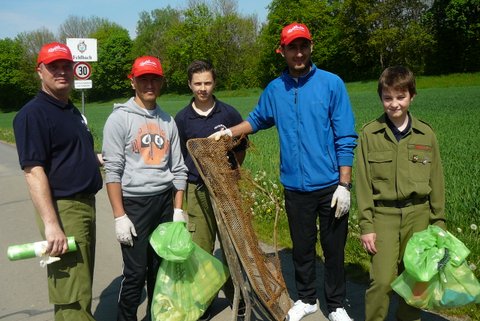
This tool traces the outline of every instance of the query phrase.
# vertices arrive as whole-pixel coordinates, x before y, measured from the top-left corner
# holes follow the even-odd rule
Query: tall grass
[[[434,77],[421,77],[417,79],[418,94],[411,106],[411,111],[413,115],[429,123],[436,133],[440,146],[446,185],[446,210],[448,229],[468,246],[472,253],[467,259],[472,268],[478,267],[473,272],[480,278],[480,192],[480,73]],[[281,187],[278,180],[279,168],[279,150],[276,130],[272,128],[250,136],[251,146],[243,167],[266,188],[281,201]],[[362,125],[378,117],[383,112],[376,90],[376,81],[347,83],[356,121],[356,128],[359,132]],[[353,190],[350,223],[350,234],[346,251],[346,263],[352,272],[361,271],[360,276],[368,269],[368,257],[359,245],[355,191]],[[271,201],[258,194],[254,212],[254,224],[261,240],[272,241],[272,230],[275,208]],[[91,130],[94,136],[96,149],[101,150],[103,126],[112,109],[113,102],[88,104],[85,109]],[[217,92],[218,98],[236,107],[245,118],[256,103],[261,92],[257,89],[248,91]],[[157,99],[161,107],[173,116],[189,102],[191,96],[165,95]],[[13,142],[13,137],[11,124],[15,113],[0,114],[0,140]],[[278,230],[279,244],[287,247],[291,246],[285,215],[282,211]],[[480,309],[476,307],[468,307],[458,312],[470,315],[473,319],[480,319]],[[123,102],[126,98],[114,102]]]

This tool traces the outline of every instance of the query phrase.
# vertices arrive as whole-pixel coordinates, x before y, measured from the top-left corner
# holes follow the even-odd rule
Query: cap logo
[[[305,31],[305,28],[299,25],[296,25],[292,26],[289,30],[288,28],[287,33],[291,33],[297,30],[304,31]]]
[[[56,46],[48,49],[48,53],[53,53],[59,51],[63,51],[61,52],[67,53],[67,49],[59,45]]]
[[[142,61],[139,65],[142,67],[147,66],[151,66],[155,67],[158,65],[155,62],[147,59],[148,60]]]

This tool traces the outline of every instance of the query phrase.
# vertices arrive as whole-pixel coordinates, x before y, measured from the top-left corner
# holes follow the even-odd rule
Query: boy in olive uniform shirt
[[[379,118],[364,125],[360,137],[356,165],[356,187],[361,233],[361,241],[363,246],[371,255],[370,284],[366,292],[366,321],[385,320],[388,312],[390,295],[392,290],[390,284],[404,269],[402,257],[407,243],[413,233],[425,230],[431,223],[446,229],[444,210],[444,180],[438,143],[435,134],[430,126],[409,114],[409,107],[416,94],[415,78],[410,70],[402,66],[386,68],[379,78],[378,92],[385,111]],[[399,297],[399,305],[396,315],[397,320],[420,320],[420,310],[407,304]]]

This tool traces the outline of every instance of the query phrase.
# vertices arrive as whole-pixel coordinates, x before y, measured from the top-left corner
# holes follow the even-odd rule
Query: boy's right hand
[[[361,235],[361,239],[362,245],[365,250],[371,254],[376,254],[377,252],[376,246],[375,245],[376,237],[376,233],[371,233],[367,234]]]

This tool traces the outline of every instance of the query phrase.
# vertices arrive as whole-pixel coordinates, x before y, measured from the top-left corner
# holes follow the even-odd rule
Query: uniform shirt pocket
[[[412,144],[408,144],[408,158],[410,179],[413,181],[422,182],[428,182],[430,178],[431,164],[433,155],[431,146],[426,145]]]
[[[392,173],[393,153],[392,151],[377,151],[373,152],[368,152],[368,160],[370,168],[371,173],[371,177],[373,181],[384,181],[388,180],[392,177]]]

